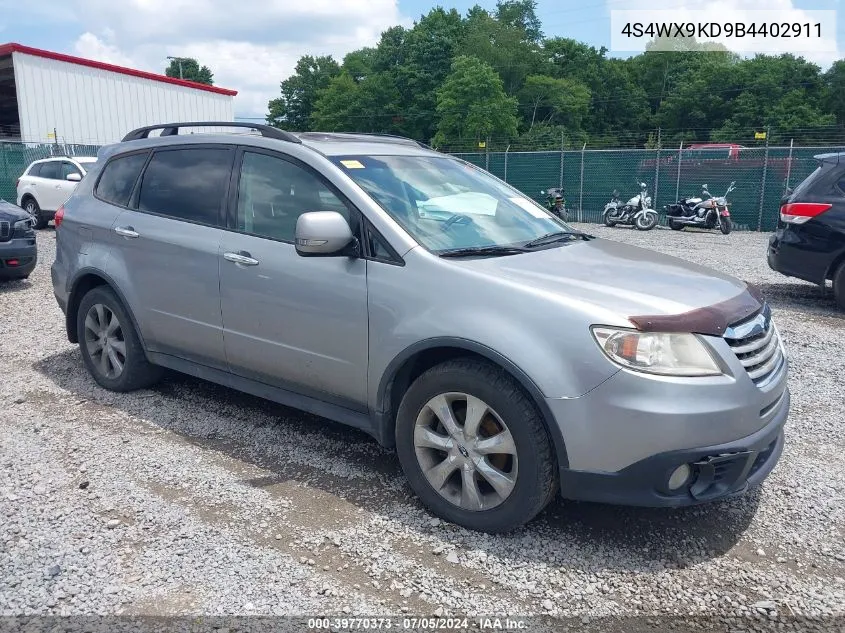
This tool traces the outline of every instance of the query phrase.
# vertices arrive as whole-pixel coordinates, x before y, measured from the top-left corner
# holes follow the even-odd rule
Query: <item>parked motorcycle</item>
[[[658,224],[658,214],[651,206],[651,197],[647,195],[647,183],[640,183],[640,193],[623,204],[619,196],[619,192],[614,190],[611,200],[605,207],[602,215],[605,225],[611,228],[617,224],[633,225],[639,230],[645,231],[653,229]]]
[[[550,188],[539,193],[546,196],[546,205],[550,212],[563,220],[567,220],[569,215],[564,196],[565,190],[562,188]]]
[[[707,185],[702,185],[702,192],[701,197],[683,198],[677,202],[664,207],[669,227],[673,230],[682,230],[687,226],[696,226],[708,229],[719,228],[723,234],[728,235],[732,229],[732,222],[728,208],[727,195],[735,189],[735,181],[731,183],[724,196],[718,197],[712,196],[708,190]]]

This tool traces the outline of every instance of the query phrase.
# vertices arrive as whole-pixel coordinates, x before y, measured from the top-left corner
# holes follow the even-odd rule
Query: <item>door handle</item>
[[[223,255],[225,260],[237,264],[245,266],[255,266],[259,264],[259,261],[251,257],[249,253],[244,251],[241,251],[236,253],[232,252],[227,252]]]
[[[130,225],[129,227],[114,227],[114,232],[126,238],[137,238],[141,235],[135,231]]]

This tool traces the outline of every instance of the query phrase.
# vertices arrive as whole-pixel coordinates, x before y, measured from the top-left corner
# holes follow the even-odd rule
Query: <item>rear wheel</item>
[[[495,533],[511,530],[530,520],[547,505],[557,488],[557,468],[550,440],[537,410],[515,381],[501,369],[480,360],[467,358],[453,360],[434,367],[417,378],[403,397],[397,416],[396,429],[397,452],[404,471],[413,490],[433,513],[444,519],[471,529]]]
[[[678,231],[680,231],[684,229],[684,225],[675,221],[670,219],[668,222],[668,226],[669,226],[671,230]]]
[[[845,261],[839,267],[833,278],[833,286],[834,296],[839,308],[845,311]]]
[[[604,222],[607,227],[613,227],[616,225],[616,221],[610,218],[611,213],[607,213],[605,214],[604,215]]]
[[[162,374],[162,369],[148,362],[132,322],[122,303],[112,289],[106,286],[96,286],[81,299],[77,314],[77,335],[84,363],[88,371],[99,385],[113,391],[126,392],[150,386],[159,380]]]
[[[730,233],[732,229],[732,223],[730,218],[726,217],[721,217],[719,223],[719,227],[722,233],[726,235]]]
[[[48,221],[41,213],[40,207],[34,198],[28,196],[24,203],[24,210],[32,217],[34,222],[33,226],[37,230],[47,227]]]

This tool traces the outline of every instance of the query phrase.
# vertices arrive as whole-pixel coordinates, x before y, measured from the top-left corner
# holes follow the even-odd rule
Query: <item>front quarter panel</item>
[[[586,306],[578,308],[564,298],[522,287],[512,281],[495,279],[437,258],[416,247],[405,255],[406,265],[401,267],[373,262],[368,266],[370,353],[368,388],[370,406],[378,411],[381,404],[379,390],[394,359],[401,358],[407,350],[433,340],[452,340],[487,349],[509,361],[534,383],[543,396],[551,398],[574,398],[588,392],[620,370],[603,355],[591,335],[589,327],[597,319],[606,324],[627,325],[614,315],[589,315]]]

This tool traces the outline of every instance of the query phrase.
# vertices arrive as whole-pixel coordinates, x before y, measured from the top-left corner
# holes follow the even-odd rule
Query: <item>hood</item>
[[[760,296],[743,281],[711,269],[649,250],[609,240],[595,239],[585,242],[573,242],[557,247],[530,253],[502,257],[468,260],[463,263],[494,276],[595,306],[603,312],[610,311],[625,319],[641,330],[682,331],[722,336],[726,327],[753,314],[763,306]]]
[[[18,206],[1,199],[0,200],[0,220],[4,220],[13,223],[23,219],[27,219],[31,216]]]

